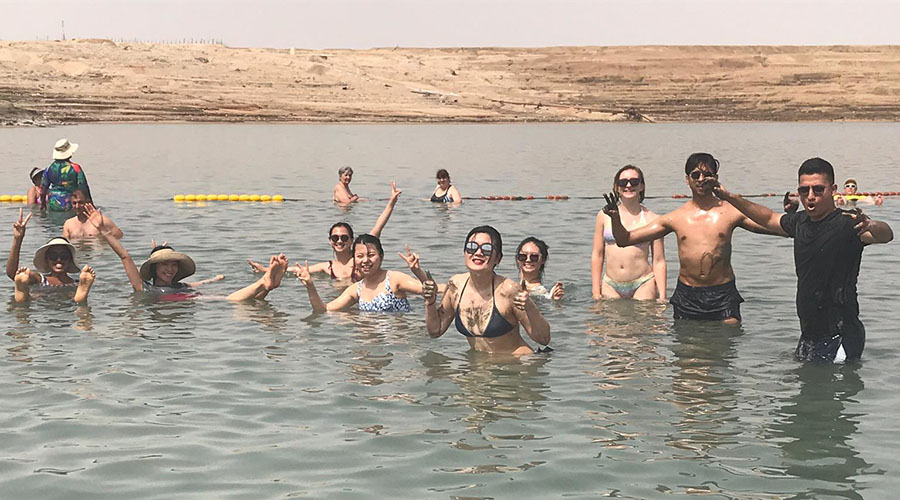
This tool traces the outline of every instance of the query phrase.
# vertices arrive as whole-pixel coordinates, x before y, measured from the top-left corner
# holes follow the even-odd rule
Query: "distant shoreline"
[[[0,42],[0,126],[37,126],[88,123],[515,123],[536,122],[737,122],[900,121],[900,46],[681,46],[415,49],[321,50],[233,48],[217,45],[176,45],[145,43],[120,43],[96,39],[59,42]]]

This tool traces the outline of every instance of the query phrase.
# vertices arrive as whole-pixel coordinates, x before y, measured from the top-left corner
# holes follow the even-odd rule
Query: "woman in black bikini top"
[[[440,337],[449,327],[450,323],[454,322],[458,331],[465,336],[473,349],[487,352],[523,355],[535,352],[520,335],[520,324],[533,342],[546,346],[550,340],[550,327],[525,290],[518,284],[493,272],[502,257],[502,241],[499,233],[491,226],[479,226],[470,231],[464,246],[464,257],[469,272],[453,276],[442,298],[440,308],[436,303],[436,287],[432,280],[426,283],[425,297],[426,307],[426,325],[431,337]]]

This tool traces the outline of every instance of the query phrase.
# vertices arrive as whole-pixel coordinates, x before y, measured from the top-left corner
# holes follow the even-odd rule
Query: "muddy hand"
[[[517,293],[514,298],[514,306],[520,310],[525,311],[526,309],[527,302],[529,299],[529,294],[526,281],[523,278],[520,283],[520,289]]]
[[[606,203],[602,210],[607,215],[611,216],[614,214],[618,214],[618,207],[619,197],[617,193],[613,192],[611,193],[603,195]]]

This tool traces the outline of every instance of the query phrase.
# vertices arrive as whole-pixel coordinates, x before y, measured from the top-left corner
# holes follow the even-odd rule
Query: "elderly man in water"
[[[607,198],[609,202],[603,210],[612,220],[612,232],[618,246],[623,247],[659,239],[672,232],[677,236],[680,267],[677,286],[669,302],[674,305],[674,319],[720,320],[728,324],[736,324],[741,321],[740,304],[743,300],[735,285],[735,276],[731,263],[732,237],[734,229],[738,227],[755,232],[770,232],[749,219],[732,206],[714,196],[710,186],[718,179],[719,162],[709,153],[694,153],[689,156],[685,165],[685,180],[692,193],[692,199],[675,210],[656,219],[644,226],[629,231],[622,224],[618,208],[618,196],[614,193]]]
[[[771,210],[730,192],[718,183],[712,188],[718,198],[726,201],[774,234],[793,237],[794,241],[794,260],[798,279],[796,305],[800,323],[801,335],[794,357],[805,361],[835,362],[860,359],[865,343],[865,329],[858,317],[857,282],[863,248],[869,244],[887,243],[893,239],[892,229],[886,223],[872,220],[859,209],[845,210],[836,208],[833,195],[837,192],[832,164],[820,158],[811,158],[802,163],[798,172],[798,192],[805,211],[786,214],[777,214]]]

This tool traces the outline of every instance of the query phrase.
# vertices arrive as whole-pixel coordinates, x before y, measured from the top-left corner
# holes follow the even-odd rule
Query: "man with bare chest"
[[[99,236],[99,231],[95,226],[88,222],[88,218],[85,212],[85,207],[93,202],[84,191],[80,189],[76,189],[72,194],[70,200],[75,216],[65,221],[63,228],[63,237],[70,240],[95,237]],[[110,234],[117,239],[121,239],[123,235],[122,230],[106,216],[102,214],[103,220],[103,226],[110,228]]]
[[[692,199],[680,207],[645,226],[629,231],[622,225],[615,198],[603,209],[612,219],[612,231],[618,246],[623,247],[657,239],[674,232],[677,238],[680,265],[678,283],[670,301],[674,305],[674,319],[720,320],[732,324],[741,322],[740,303],[744,301],[737,290],[731,260],[733,230],[738,227],[755,232],[768,233],[765,229],[752,221],[731,205],[714,196],[712,189],[718,178],[719,162],[709,153],[694,153],[688,157],[685,167],[686,181],[691,190]]]

